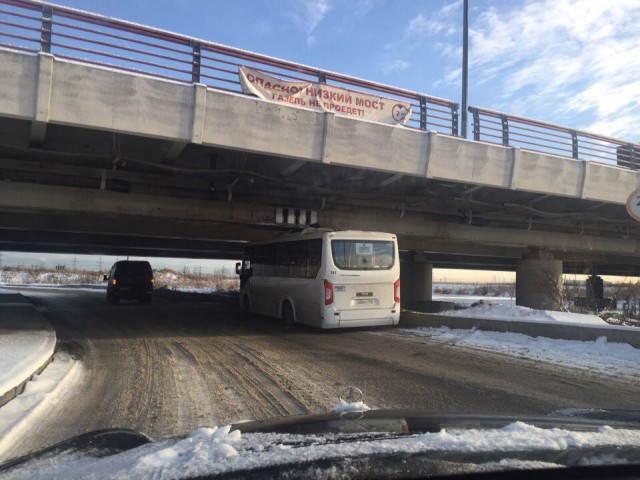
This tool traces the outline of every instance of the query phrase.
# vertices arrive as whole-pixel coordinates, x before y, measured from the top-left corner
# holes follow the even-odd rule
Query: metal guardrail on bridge
[[[413,105],[413,113],[408,123],[409,127],[424,130],[432,130],[449,135],[458,136],[458,103],[452,101],[275,58],[117,19],[33,0],[0,0],[0,46],[27,52],[48,52],[65,59],[187,83],[202,83],[219,90],[241,93],[237,66],[244,65],[287,80],[319,82],[407,101]],[[478,107],[469,107],[473,120],[473,140],[494,143],[632,169],[640,169],[640,144],[630,142]]]
[[[501,144],[507,146],[517,146],[524,149],[589,161],[613,165],[636,170],[640,169],[640,144],[630,143],[619,139],[595,134],[549,123],[478,107],[469,107],[469,111],[473,117],[473,140]]]
[[[413,113],[407,126],[423,130],[433,130],[450,135],[458,135],[458,103],[451,101],[308,66],[246,51],[162,30],[69,8],[31,0],[0,0],[0,46],[28,52],[49,52],[60,58],[188,83],[203,83],[212,88],[241,93],[237,66],[244,65],[288,80],[326,83],[406,101],[413,105]]]

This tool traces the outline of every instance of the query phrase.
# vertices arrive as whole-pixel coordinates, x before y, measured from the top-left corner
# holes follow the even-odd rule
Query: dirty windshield
[[[552,468],[572,477],[640,473],[640,4],[639,0],[443,0],[392,2],[373,0],[171,0],[0,0],[0,478],[395,478],[538,469],[541,478]]]

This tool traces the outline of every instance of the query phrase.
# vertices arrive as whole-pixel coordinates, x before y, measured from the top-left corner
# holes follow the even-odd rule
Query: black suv
[[[154,280],[151,266],[148,261],[126,261],[117,261],[112,267],[108,275],[104,275],[104,280],[108,281],[107,292],[107,302],[112,303],[118,303],[120,299],[138,299],[141,303],[146,304],[151,303]]]

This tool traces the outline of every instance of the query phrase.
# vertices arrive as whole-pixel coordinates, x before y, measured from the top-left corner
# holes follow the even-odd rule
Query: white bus
[[[287,326],[297,323],[328,329],[336,328],[386,325],[397,325],[400,313],[400,263],[396,235],[387,233],[356,231],[323,231],[316,229],[308,229],[300,233],[286,235],[275,240],[248,244],[244,249],[243,262],[236,265],[236,270],[240,277],[240,304],[245,311],[282,319]]]

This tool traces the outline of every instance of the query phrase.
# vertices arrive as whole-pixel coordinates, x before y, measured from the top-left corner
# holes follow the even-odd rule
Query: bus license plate
[[[366,304],[371,304],[373,303],[373,299],[367,298],[369,299],[364,299],[358,298],[360,299],[355,299],[355,303],[359,305]]]

